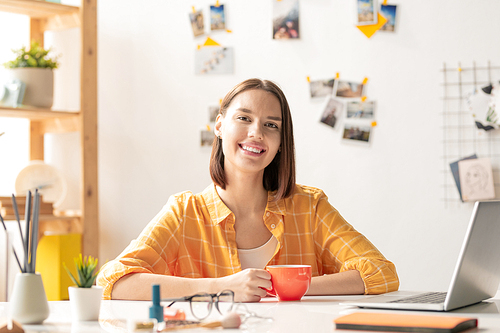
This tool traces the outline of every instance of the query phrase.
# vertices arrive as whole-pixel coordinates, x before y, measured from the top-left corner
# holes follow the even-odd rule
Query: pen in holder
[[[16,276],[10,301],[12,319],[22,324],[38,324],[43,322],[49,315],[49,308],[42,280],[40,274],[35,272],[36,264],[36,255],[38,242],[39,216],[40,196],[36,188],[33,203],[33,211],[31,211],[32,194],[29,190],[26,197],[25,210],[25,219],[26,225],[24,237],[23,236],[16,199],[14,195],[12,197],[13,205],[22,241],[24,258],[20,258],[13,246],[12,249],[17,263],[21,272]],[[7,230],[3,219],[0,214],[1,221],[5,230]],[[23,259],[22,264],[20,259]]]

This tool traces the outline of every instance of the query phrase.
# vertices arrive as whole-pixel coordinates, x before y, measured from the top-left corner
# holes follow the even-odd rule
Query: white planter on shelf
[[[25,92],[22,104],[28,106],[32,106],[42,108],[51,108],[53,103],[53,83],[54,79],[52,68],[42,68],[20,67],[18,68],[12,68],[4,70],[5,77],[3,82],[9,82],[15,79],[22,81],[25,85]]]
[[[40,273],[20,273],[16,275],[14,283],[12,294],[10,297],[11,303],[12,318],[22,324],[41,324],[49,315],[49,308],[42,280]]]
[[[71,311],[73,321],[97,321],[99,317],[100,308],[103,291],[102,287],[97,286],[93,286],[90,288],[68,287]]]

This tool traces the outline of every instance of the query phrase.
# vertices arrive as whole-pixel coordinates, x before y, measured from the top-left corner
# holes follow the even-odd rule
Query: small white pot
[[[12,318],[22,324],[41,324],[49,315],[49,308],[42,280],[41,275],[37,273],[18,273],[15,278],[12,294],[10,298],[11,304]]]
[[[23,105],[44,108],[51,108],[53,103],[53,72],[51,68],[34,68],[27,67],[23,68],[13,68],[4,70],[6,80],[2,80],[4,82],[9,82],[16,78],[25,84],[25,94],[22,103]]]
[[[93,286],[90,288],[68,287],[71,311],[72,316],[72,320],[77,321],[97,321],[99,317],[100,308],[103,291],[102,287],[97,286]]]

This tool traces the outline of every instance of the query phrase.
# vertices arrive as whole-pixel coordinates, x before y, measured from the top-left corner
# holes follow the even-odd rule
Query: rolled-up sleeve
[[[398,290],[399,286],[399,281],[395,266],[391,261],[387,260],[377,248],[363,235],[354,229],[338,212],[328,201],[326,195],[322,194],[318,202],[316,211],[317,221],[317,236],[322,244],[321,249],[321,258],[324,274],[330,274],[352,270],[358,270],[365,285],[365,294],[379,294]]]
[[[177,236],[177,231],[179,228],[179,208],[176,204],[175,198],[171,197],[167,203],[154,219],[149,223],[136,240],[133,240],[117,258],[103,265],[97,278],[97,285],[103,287],[103,299],[111,299],[111,295],[113,286],[119,279],[126,275],[134,273],[147,273],[168,275],[172,275],[175,265],[179,243]]]
[[[393,263],[385,259],[379,258],[369,258],[356,258],[345,262],[340,271],[355,270],[359,271],[363,280],[365,287],[365,294],[379,294],[398,290],[399,286],[399,281],[395,266]]]

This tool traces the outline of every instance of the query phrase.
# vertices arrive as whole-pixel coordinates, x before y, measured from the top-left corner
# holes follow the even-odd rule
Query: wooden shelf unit
[[[56,233],[81,232],[83,236],[83,254],[99,257],[98,190],[97,142],[97,0],[81,0],[81,6],[77,7],[37,0],[0,0],[0,11],[30,16],[30,40],[38,40],[43,47],[44,41],[44,32],[79,27],[80,31],[81,54],[80,111],[42,109],[30,107],[11,108],[7,107],[0,107],[0,117],[27,118],[30,122],[30,160],[44,160],[44,133],[59,133],[79,131],[81,136],[82,172],[82,190],[81,217],[52,217],[44,219],[40,226],[40,230],[52,234]]]

